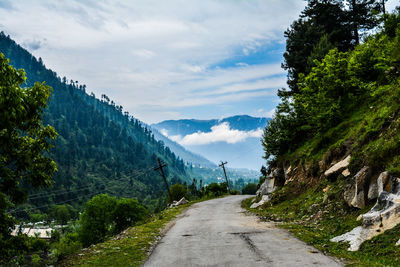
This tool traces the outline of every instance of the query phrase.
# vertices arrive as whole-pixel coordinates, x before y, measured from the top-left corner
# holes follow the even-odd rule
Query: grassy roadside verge
[[[213,198],[203,198],[184,205],[173,208],[167,209],[158,214],[154,215],[148,222],[134,227],[129,228],[118,235],[106,241],[82,250],[59,263],[55,266],[82,266],[87,267],[94,266],[98,267],[121,266],[140,266],[146,259],[150,250],[157,240],[160,237],[165,226],[179,215],[186,209],[192,205],[199,202],[211,199]]]
[[[313,190],[308,191],[293,199],[283,201],[274,205],[269,204],[261,209],[250,209],[252,198],[243,201],[242,206],[262,219],[268,221],[278,221],[277,226],[288,230],[295,236],[306,243],[315,247],[326,254],[338,258],[347,266],[400,266],[400,248],[395,246],[396,241],[400,238],[400,225],[364,243],[361,247],[359,251],[353,252],[347,251],[348,243],[334,243],[329,241],[331,238],[344,233],[361,224],[355,220],[361,214],[366,212],[370,207],[361,210],[353,209],[344,206],[339,202],[332,202],[326,205],[322,205],[322,194],[318,193]]]

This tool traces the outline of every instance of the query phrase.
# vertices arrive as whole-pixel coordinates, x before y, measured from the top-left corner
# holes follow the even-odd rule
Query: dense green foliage
[[[179,184],[175,184],[170,187],[171,199],[172,197],[172,199],[168,201],[170,202],[174,201],[178,201],[182,198],[186,196],[187,192],[187,188],[183,185],[178,183]]]
[[[266,128],[264,132],[263,143],[266,158],[273,156],[277,161],[305,146],[313,146],[315,155],[339,141],[344,142],[343,138],[348,131],[342,127],[340,131],[332,129],[351,119],[362,109],[363,114],[377,112],[382,105],[386,97],[390,95],[387,111],[381,110],[388,116],[396,117],[397,107],[396,101],[398,89],[399,49],[399,15],[398,11],[393,14],[387,15],[382,30],[378,33],[366,39],[365,42],[346,52],[340,52],[337,48],[331,49],[323,59],[314,61],[315,65],[307,75],[299,74],[298,91],[290,96],[281,92],[282,101],[277,108],[277,112],[275,117]],[[354,149],[360,148],[367,143],[361,139],[359,143],[354,142]],[[361,132],[352,132],[348,139],[360,137]],[[332,136],[333,132],[343,134]]]
[[[327,53],[331,49],[335,47],[342,52],[347,51],[359,43],[359,31],[374,28],[379,22],[377,14],[383,9],[382,1],[370,0],[353,0],[349,1],[337,0],[329,0],[325,1],[313,0],[309,0],[307,6],[301,14],[299,19],[293,22],[290,28],[285,32],[286,42],[286,50],[284,54],[284,60],[283,68],[288,71],[288,83],[290,90],[288,94],[299,93],[298,83],[301,74],[307,75],[311,70],[314,65],[314,60],[321,60]]]
[[[147,211],[137,200],[133,199],[117,198],[102,194],[94,197],[86,203],[86,207],[80,218],[80,229],[79,234],[81,243],[85,246],[104,241],[105,237],[119,232],[145,218],[148,213]]]
[[[46,107],[51,91],[50,87],[40,83],[35,83],[32,87],[20,88],[25,81],[25,74],[23,70],[17,70],[8,64],[8,60],[0,52],[0,169],[0,264],[7,262],[11,257],[19,255],[30,249],[23,237],[11,237],[11,230],[16,222],[13,216],[7,213],[7,208],[26,202],[26,194],[22,185],[29,185],[36,188],[49,186],[52,182],[51,177],[56,168],[55,162],[45,154],[51,147],[49,140],[56,137],[56,132],[52,126],[43,126],[42,119],[43,111]]]
[[[399,231],[399,226],[387,231],[363,243],[359,251],[347,251],[348,243],[330,243],[331,238],[343,234],[360,225],[361,221],[355,219],[361,214],[365,213],[376,203],[374,199],[367,199],[365,208],[361,210],[350,206],[344,199],[348,186],[354,185],[355,181],[354,175],[364,166],[370,167],[373,179],[385,170],[397,178],[400,172],[400,7],[393,12],[382,17],[382,23],[359,44],[347,51],[342,51],[337,47],[332,48],[323,58],[314,61],[314,65],[308,73],[299,74],[297,84],[298,91],[287,94],[280,92],[282,102],[278,107],[276,116],[265,129],[263,143],[267,158],[274,167],[291,166],[298,171],[290,174],[286,184],[271,195],[271,201],[260,210],[252,210],[267,220],[281,220],[285,222],[281,226],[289,229],[299,238],[325,252],[346,260],[349,265],[354,266],[399,266],[399,250],[395,245]],[[332,163],[350,154],[351,158],[349,167],[350,177],[340,174],[327,178],[323,173]],[[357,25],[366,29],[372,26],[365,21]],[[244,205],[251,206],[250,200]],[[365,3],[374,1],[359,1]]]
[[[242,194],[244,194],[255,195],[257,190],[257,184],[253,183],[248,183],[242,190]]]
[[[208,185],[205,189],[205,193],[208,195],[217,196],[221,196],[224,194],[228,193],[228,190],[226,182],[222,183],[219,184],[217,183],[212,183]]]

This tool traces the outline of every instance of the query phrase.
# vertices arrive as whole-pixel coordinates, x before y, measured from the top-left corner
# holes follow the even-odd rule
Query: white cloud
[[[21,0],[12,2],[12,8],[0,8],[0,15],[4,31],[19,43],[31,44],[33,40],[46,39],[45,45],[35,46],[34,54],[43,58],[46,65],[61,75],[85,83],[89,92],[93,91],[97,95],[105,93],[133,114],[148,122],[166,119],[166,114],[178,108],[217,103],[239,102],[245,100],[273,94],[273,88],[284,86],[283,79],[275,77],[286,73],[280,68],[280,62],[268,62],[264,64],[249,66],[245,63],[222,69],[214,67],[219,63],[232,58],[243,51],[250,55],[255,52],[272,44],[281,43],[284,39],[283,32],[298,15],[304,5],[304,1],[292,0],[218,1],[214,0],[188,1],[173,0],[169,1],[98,1],[88,0],[59,1],[45,0],[39,1]],[[262,88],[265,92],[251,92]],[[215,93],[226,94],[215,97]],[[153,110],[148,107],[159,107]]]
[[[211,127],[211,132],[201,132],[199,131],[195,133],[187,135],[183,137],[179,135],[173,136],[168,136],[168,133],[165,129],[161,130],[161,133],[166,136],[184,146],[204,145],[212,143],[221,142],[225,142],[229,144],[233,144],[244,141],[248,138],[260,138],[264,130],[260,129],[249,131],[242,131],[230,128],[229,122],[224,122],[224,123]]]
[[[161,129],[160,133],[171,140],[175,142],[179,142],[178,143],[182,140],[182,136],[180,135],[174,135],[170,136],[168,135],[168,131],[165,129]]]

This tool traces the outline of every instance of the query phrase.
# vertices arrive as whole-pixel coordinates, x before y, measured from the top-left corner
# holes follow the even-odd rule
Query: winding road
[[[343,266],[340,262],[323,254],[314,248],[297,239],[286,231],[275,227],[273,223],[259,221],[257,217],[251,215],[247,215],[240,205],[241,201],[250,196],[230,196],[223,198],[215,199],[195,204],[183,213],[157,245],[144,266],[253,266]]]

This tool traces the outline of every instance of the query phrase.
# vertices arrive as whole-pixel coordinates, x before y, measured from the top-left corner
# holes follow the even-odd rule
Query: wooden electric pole
[[[154,169],[155,171],[160,170],[162,176],[164,180],[168,194],[170,202],[172,201],[172,199],[170,191],[165,174],[163,168],[167,166],[167,164],[166,163],[162,163],[160,159],[158,157],[158,167],[154,167]]]
[[[226,162],[221,161],[221,164],[219,166],[223,168],[224,173],[228,189],[229,192],[230,190],[230,189],[226,173],[225,167],[224,165],[228,163]]]

